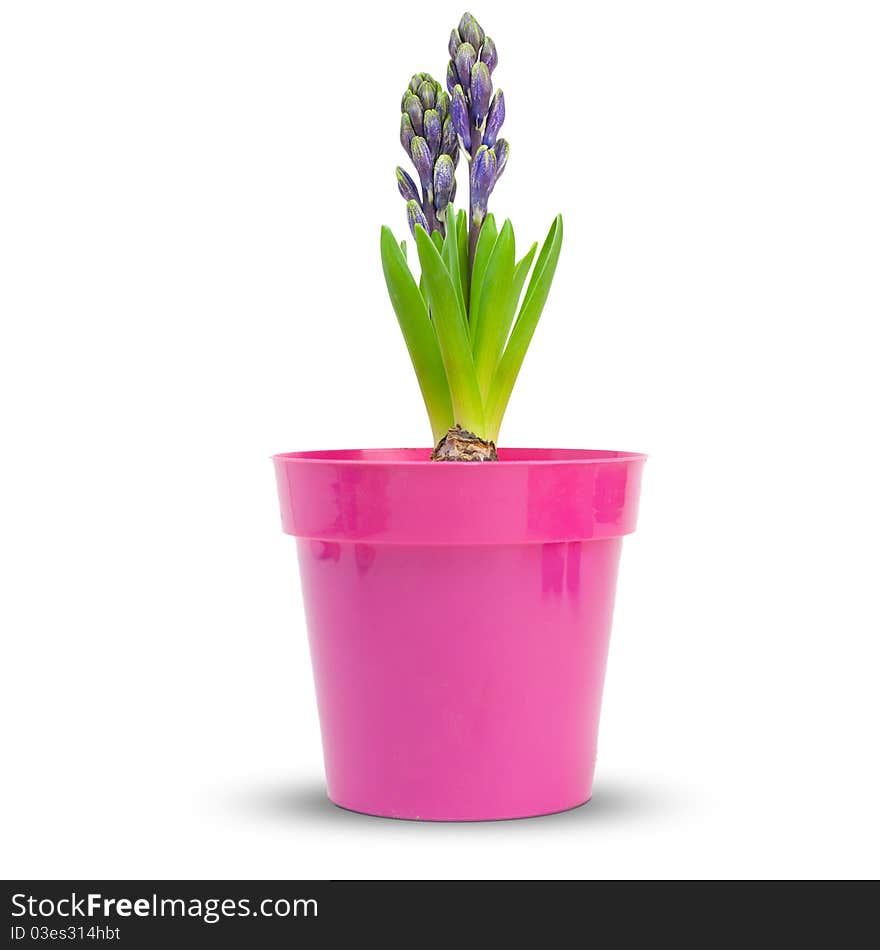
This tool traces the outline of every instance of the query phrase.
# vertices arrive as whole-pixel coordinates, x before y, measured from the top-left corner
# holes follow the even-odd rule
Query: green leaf
[[[424,300],[410,271],[402,251],[389,228],[382,227],[380,241],[382,264],[389,296],[403,334],[425,403],[436,444],[454,423],[452,402],[437,337]]]
[[[499,234],[485,269],[479,300],[479,313],[473,344],[475,368],[482,399],[486,400],[503,345],[502,335],[511,294],[515,262],[515,241],[513,228],[510,220],[506,220]]]
[[[433,230],[430,235],[431,238],[438,250],[442,253],[443,243],[443,237],[438,230]],[[426,294],[423,276],[420,275],[418,284],[419,290],[425,300],[426,298]]]
[[[539,244],[535,242],[527,253],[517,264],[514,270],[511,290],[498,343],[498,355],[496,361],[496,366],[509,336],[510,328],[518,308],[523,287]]]
[[[488,438],[496,442],[499,430],[510,396],[548,295],[558,261],[563,235],[562,216],[558,215],[554,220],[539,256],[521,308],[491,385],[486,407]]]
[[[404,258],[406,261],[407,255],[407,244],[405,240],[401,240],[399,243],[400,248]]]
[[[476,330],[478,325],[480,298],[484,274],[498,235],[494,215],[490,213],[486,217],[481,227],[477,243],[471,276],[470,289],[469,319],[471,330],[471,339],[475,340]]]
[[[458,231],[459,217],[450,204],[446,211],[446,235],[441,252],[442,259],[450,275],[467,325],[467,316],[460,263]]]
[[[459,268],[461,276],[462,293],[466,308],[469,301],[469,243],[467,212],[463,210],[457,212],[458,218],[456,223],[459,251]]]
[[[477,382],[467,330],[466,320],[460,296],[460,288],[434,244],[424,230],[416,225],[416,243],[428,302],[433,320],[452,401],[454,422],[482,437],[485,429],[483,407]]]

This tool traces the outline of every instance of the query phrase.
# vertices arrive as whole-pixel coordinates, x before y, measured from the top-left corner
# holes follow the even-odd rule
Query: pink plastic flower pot
[[[441,463],[427,461],[429,450],[400,449],[289,453],[274,457],[284,532],[296,535],[330,800],[343,807],[375,815],[428,820],[491,820],[548,814],[580,805],[591,797],[601,699],[622,536],[634,531],[644,455],[607,451],[503,449],[498,463]]]

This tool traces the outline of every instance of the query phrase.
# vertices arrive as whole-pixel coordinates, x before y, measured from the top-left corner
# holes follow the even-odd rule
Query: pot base
[[[369,817],[403,821],[443,823],[469,823],[525,820],[567,813],[582,807],[592,801],[592,796],[573,805],[552,810],[523,814],[474,817],[439,817],[414,815],[408,816],[367,811],[342,804],[332,799],[328,796],[328,801],[337,808],[351,813]]]

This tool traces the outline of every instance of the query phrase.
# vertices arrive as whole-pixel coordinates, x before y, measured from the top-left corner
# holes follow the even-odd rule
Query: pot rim
[[[441,544],[458,545],[544,543],[619,537],[635,529],[641,472],[646,458],[642,454],[586,449],[507,449],[500,450],[500,462],[431,462],[429,449],[364,449],[283,453],[273,457],[284,531],[300,538],[382,544]]]
[[[270,456],[273,462],[331,463],[345,465],[423,466],[440,467],[452,466],[457,470],[463,467],[470,469],[496,469],[501,467],[537,465],[604,464],[619,462],[644,461],[649,457],[643,453],[614,450],[557,448],[532,448],[506,446],[498,449],[499,461],[486,463],[462,462],[435,462],[430,459],[432,448],[414,448],[410,447],[388,448],[342,449],[310,450],[279,453]]]

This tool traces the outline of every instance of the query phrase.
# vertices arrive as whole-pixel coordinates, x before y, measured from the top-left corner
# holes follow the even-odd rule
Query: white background
[[[406,229],[395,181],[399,98],[412,70],[445,74],[447,36],[462,10],[410,3],[149,2],[3,3],[0,24],[0,317],[2,619],[3,875],[18,877],[539,877],[876,876],[878,872],[878,345],[880,318],[880,13],[872,2],[500,2],[484,0],[473,10],[498,44],[513,156],[491,207],[514,218],[521,242],[541,237],[559,209],[567,229],[557,280],[501,432],[505,444],[586,446],[648,451],[641,524],[624,549],[593,803],[558,817],[484,825],[432,825],[371,819],[338,810],[324,801],[321,754],[292,538],[281,535],[269,455],[283,449],[428,444],[430,431],[380,273],[378,225]]]

